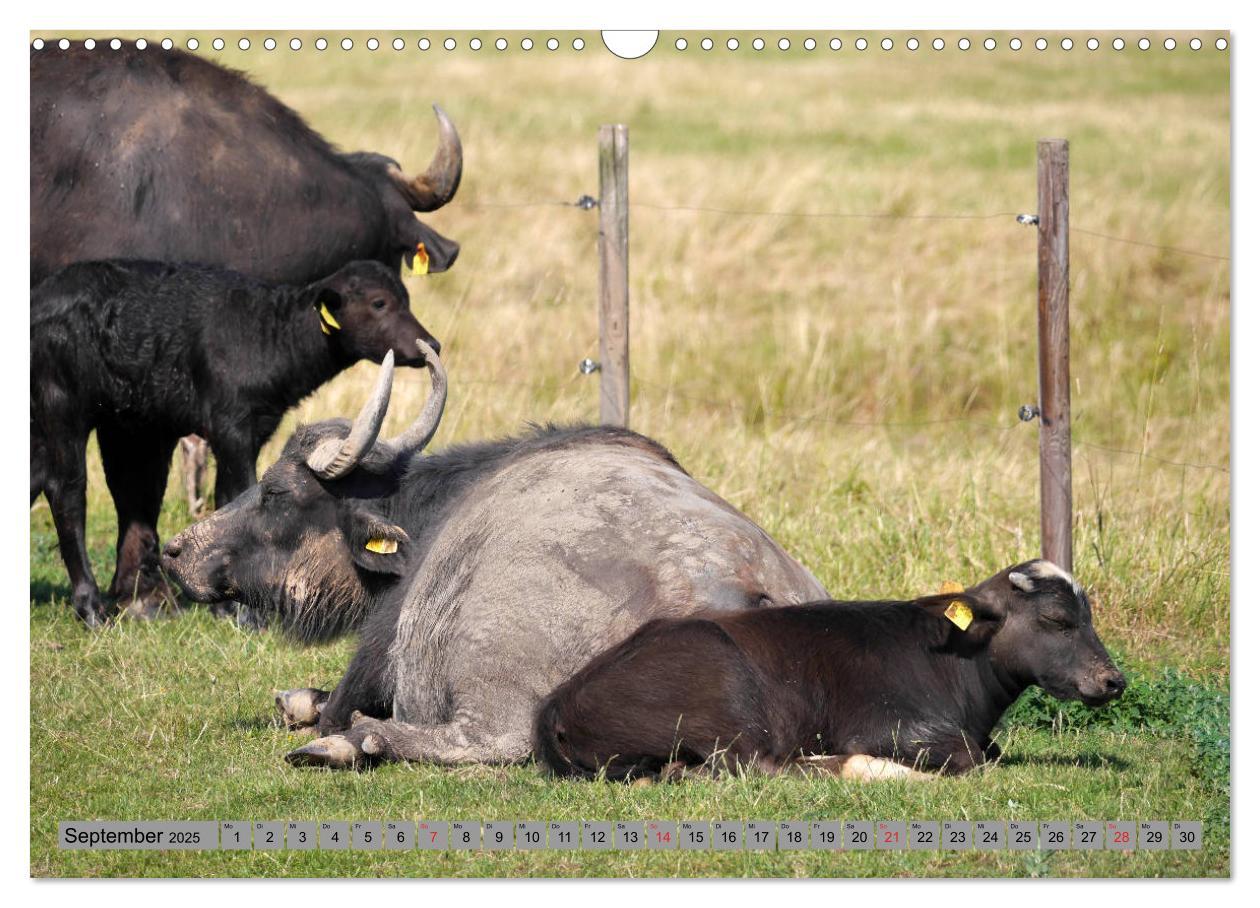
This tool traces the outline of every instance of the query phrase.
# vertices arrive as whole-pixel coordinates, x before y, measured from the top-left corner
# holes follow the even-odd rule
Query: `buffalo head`
[[[348,163],[372,184],[383,202],[388,223],[388,248],[381,251],[382,260],[394,267],[405,266],[410,273],[443,272],[453,265],[460,250],[458,243],[442,236],[415,217],[413,212],[431,212],[447,204],[457,191],[462,175],[462,145],[455,127],[441,107],[435,104],[433,108],[439,124],[439,145],[427,169],[422,173],[411,176],[404,174],[398,162],[386,156],[370,152],[360,152],[342,156]]]
[[[335,349],[350,362],[367,359],[380,363],[389,352],[400,365],[423,366],[426,358],[414,341],[418,338],[438,354],[442,348],[410,311],[408,292],[395,271],[375,261],[352,262],[308,288],[311,305],[318,315],[321,329]]]
[[[392,387],[393,353],[385,355],[373,395],[352,423],[339,419],[299,427],[288,441],[278,461],[265,472],[258,485],[206,519],[187,528],[165,546],[162,565],[192,599],[203,602],[237,600],[277,617],[284,630],[307,642],[326,640],[360,625],[372,602],[405,572],[412,539],[394,517],[402,479],[411,460],[434,436],[444,408],[447,388],[445,371],[435,352],[422,341],[416,341],[431,374],[432,389],[423,411],[407,430],[395,438],[378,441]]]
[[[965,633],[969,637],[987,641],[994,667],[1020,685],[1036,684],[1058,699],[1077,700],[1097,707],[1121,695],[1127,683],[1093,629],[1091,604],[1084,590],[1072,576],[1047,560],[1035,560],[1007,569],[967,591],[978,606]]]

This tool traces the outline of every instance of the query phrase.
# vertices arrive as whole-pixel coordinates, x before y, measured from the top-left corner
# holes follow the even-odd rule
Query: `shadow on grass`
[[[1016,754],[1014,755],[1004,755],[996,765],[1001,766],[1061,766],[1100,769],[1127,770],[1132,765],[1130,761],[1120,757],[1102,754],[1067,755],[1063,754]]]

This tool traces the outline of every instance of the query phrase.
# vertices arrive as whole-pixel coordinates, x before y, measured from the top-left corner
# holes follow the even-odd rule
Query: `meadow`
[[[249,51],[213,51],[204,32],[201,53],[248,72],[345,150],[377,150],[419,169],[434,145],[433,101],[440,102],[461,129],[466,173],[456,201],[426,219],[464,248],[450,273],[407,280],[416,314],[442,343],[453,389],[436,445],[515,433],[528,422],[595,420],[599,378],[578,375],[578,360],[597,356],[597,214],[565,204],[597,189],[595,132],[602,122],[630,125],[632,427],[665,443],[689,471],[758,521],[840,598],[916,596],[951,580],[970,583],[1039,552],[1037,433],[1015,410],[1037,399],[1036,234],[1013,217],[1036,209],[1035,141],[1052,136],[1070,139],[1075,572],[1092,593],[1097,631],[1135,682],[1128,697],[1097,715],[1034,697],[1016,707],[1005,734],[1007,757],[981,773],[922,786],[740,777],[644,788],[548,781],[533,767],[389,766],[362,773],[294,771],[280,759],[298,741],[274,722],[274,690],[336,682],[353,641],[303,649],[270,632],[248,632],[198,610],[88,635],[75,622],[50,516],[42,499],[31,509],[31,874],[39,876],[447,876],[1214,876],[1229,875],[1230,469],[1230,54],[1151,36],[1152,50],[1102,48],[1036,51],[1028,34],[1021,50],[956,47],[858,51],[848,33],[839,52],[819,48],[740,47],[678,50],[667,32],[646,60],[618,61],[588,32],[581,53],[560,33],[560,48],[493,50],[494,33],[480,33],[483,49],[442,50],[436,33],[430,50],[363,47],[316,51],[309,33],[300,52],[263,50],[260,32]],[[1205,848],[1184,853],[930,854],[265,854],[65,853],[55,847],[58,819],[418,819],[1205,819]],[[265,469],[297,422],[353,413],[369,390],[375,367],[361,363],[294,410],[259,460]],[[90,465],[89,539],[98,581],[107,583],[113,565],[114,515],[95,453]],[[399,375],[385,433],[396,431],[424,401],[425,376]],[[173,473],[160,529],[166,539],[191,520]]]

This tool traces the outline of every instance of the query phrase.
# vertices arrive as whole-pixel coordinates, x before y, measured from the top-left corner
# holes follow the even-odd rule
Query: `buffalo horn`
[[[425,172],[409,179],[398,168],[391,168],[390,175],[414,211],[424,212],[436,210],[451,200],[459,186],[462,173],[462,145],[454,125],[440,106],[434,104],[433,108],[439,124],[439,141],[438,148]]]
[[[307,458],[307,465],[323,479],[336,479],[349,473],[373,446],[381,427],[389,404],[394,364],[393,350],[387,352],[381,364],[373,394],[354,420],[349,434],[344,440],[326,439],[319,444]]]
[[[443,413],[447,397],[447,374],[436,353],[423,340],[417,339],[416,344],[425,357],[427,367],[430,371],[431,391],[423,410],[411,426],[400,435],[388,440],[387,444],[394,450],[395,456],[409,457],[421,451],[430,441],[436,432]]]

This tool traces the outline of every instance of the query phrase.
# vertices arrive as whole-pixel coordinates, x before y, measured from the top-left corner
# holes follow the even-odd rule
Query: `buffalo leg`
[[[533,712],[538,704],[522,690],[509,690],[493,685],[484,685],[474,698],[457,698],[457,702],[476,703],[480,708],[457,708],[451,722],[426,725],[360,715],[352,716],[352,725],[339,734],[326,735],[288,754],[286,758],[292,765],[348,768],[379,761],[412,761],[445,764],[474,763],[506,764],[524,761],[531,752],[530,730]],[[507,731],[489,732],[490,724]]]
[[[176,439],[130,433],[116,427],[100,427],[98,437],[107,483],[114,500],[118,519],[117,561],[115,574],[109,591],[131,615],[147,619],[155,616],[163,603],[173,601],[176,595],[160,572],[157,525]]]
[[[198,435],[188,435],[179,440],[182,480],[190,516],[197,517],[203,513],[205,506],[205,476],[207,468],[209,448],[207,442]]]
[[[48,499],[58,537],[58,545],[71,582],[73,609],[87,626],[94,628],[102,625],[106,618],[105,608],[92,572],[86,544],[86,447],[87,433],[68,426],[66,434],[46,444],[45,451],[47,456],[43,490]]]
[[[378,657],[371,647],[364,646],[357,651],[345,674],[323,706],[318,722],[321,735],[335,734],[349,728],[355,712],[376,718],[389,718],[392,714],[392,689],[385,676],[388,666],[387,660]]]
[[[260,446],[238,438],[216,435],[210,444],[216,459],[215,508],[221,508],[256,484],[256,462]],[[263,614],[239,602],[226,601],[211,605],[211,613],[215,616],[234,620],[239,627],[251,630],[260,630],[268,625]]]

